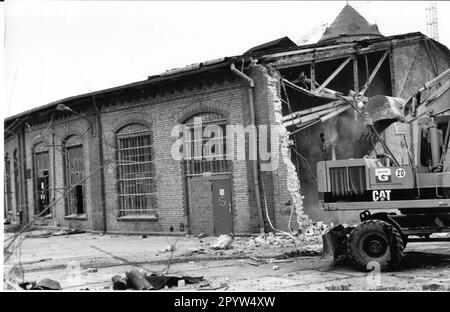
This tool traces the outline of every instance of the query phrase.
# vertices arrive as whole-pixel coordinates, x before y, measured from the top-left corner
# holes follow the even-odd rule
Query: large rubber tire
[[[347,244],[347,248],[348,254],[353,263],[362,271],[371,271],[372,265],[368,269],[368,264],[373,261],[377,261],[382,272],[393,268],[400,264],[404,254],[404,245],[401,234],[390,224],[384,221],[378,220],[367,220],[357,225],[350,234]]]

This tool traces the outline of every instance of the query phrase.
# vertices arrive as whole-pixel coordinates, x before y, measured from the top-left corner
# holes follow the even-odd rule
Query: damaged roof
[[[294,58],[301,63],[309,62],[329,56],[344,55],[358,53],[366,53],[370,51],[385,50],[390,47],[398,45],[400,46],[413,44],[422,41],[429,41],[437,48],[450,58],[450,50],[444,45],[428,37],[420,32],[413,32],[404,34],[368,39],[363,39],[350,42],[341,43],[337,43],[333,41],[327,42],[320,42],[313,44],[304,45],[263,55],[258,59],[262,63],[274,63],[274,65],[280,65],[283,63],[290,63],[290,58]]]
[[[244,55],[258,53],[265,52],[265,53],[274,51],[293,47],[297,47],[297,45],[288,37],[286,36],[281,38],[273,40],[257,46],[253,47],[244,53]]]
[[[347,42],[362,38],[366,39],[383,37],[376,24],[369,24],[367,20],[352,7],[347,3],[330,26],[326,28],[322,36],[318,42]]]

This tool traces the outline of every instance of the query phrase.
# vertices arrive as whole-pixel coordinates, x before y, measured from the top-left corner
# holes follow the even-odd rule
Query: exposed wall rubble
[[[297,224],[300,229],[304,229],[309,223],[308,216],[303,213],[303,199],[304,197],[301,193],[300,183],[295,166],[291,161],[289,145],[290,145],[289,133],[282,124],[282,105],[280,97],[280,88],[279,84],[280,78],[280,74],[274,69],[269,67],[266,71],[267,81],[267,92],[270,93],[272,100],[271,104],[274,118],[273,122],[279,136],[279,142],[272,142],[271,150],[279,150],[280,160],[280,164],[283,164],[286,170],[286,186],[291,198],[291,203],[295,210]]]

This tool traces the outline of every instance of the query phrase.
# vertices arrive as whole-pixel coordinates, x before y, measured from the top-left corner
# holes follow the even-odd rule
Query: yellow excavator
[[[371,270],[376,262],[382,270],[392,269],[400,264],[404,255],[404,249],[410,237],[419,236],[428,239],[432,233],[450,232],[450,152],[449,148],[450,120],[450,68],[427,83],[408,101],[398,98],[379,95],[369,98],[352,94],[339,101],[295,113],[284,117],[285,126],[295,125],[301,129],[318,122],[322,122],[347,110],[353,108],[364,121],[365,126],[384,152],[373,157],[328,160],[317,162],[317,174],[319,198],[319,206],[326,211],[353,211],[359,215],[360,223],[351,226],[340,224],[327,229],[323,234],[323,254],[336,260],[346,256],[360,269],[366,271]],[[383,139],[381,134],[391,125],[397,122],[404,123],[413,123],[413,127],[418,130],[413,144],[417,152],[414,157],[406,144],[409,159],[409,164],[400,164]],[[423,100],[425,92],[430,94]]]

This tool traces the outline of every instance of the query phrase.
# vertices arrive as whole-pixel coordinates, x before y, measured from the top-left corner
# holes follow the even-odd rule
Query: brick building
[[[380,94],[397,96],[407,100],[427,81],[449,67],[450,51],[445,46],[419,33],[385,37],[347,4],[317,44],[298,46],[286,37],[253,48],[241,55],[206,62],[168,71],[139,82],[67,98],[9,117],[5,121],[5,213],[12,220],[27,222],[38,216],[37,223],[64,226],[86,230],[128,233],[205,233],[209,234],[258,232],[270,223],[281,229],[296,228],[305,214],[316,220],[341,221],[347,217],[329,213],[325,214],[317,208],[317,186],[314,180],[315,161],[329,157],[333,146],[337,158],[358,157],[370,152],[371,148],[362,138],[362,122],[355,119],[352,110],[301,131],[293,126],[283,127],[283,117],[291,112],[320,105],[334,99],[330,90],[346,95],[355,90],[370,96]],[[193,130],[200,116],[204,134],[210,124],[223,129],[222,136],[215,137],[233,145],[235,154],[247,156],[227,159],[201,157],[197,159],[174,159],[173,148],[180,135],[180,124]],[[383,135],[401,161],[406,161],[404,143],[395,133],[399,128],[407,134],[408,146],[414,151],[414,124],[392,127]],[[268,126],[270,158],[247,159],[250,152],[258,143],[260,155],[266,139],[265,133],[248,131],[253,126]],[[194,136],[184,140],[183,150],[200,139]],[[244,146],[236,140],[227,140],[247,134]]]

